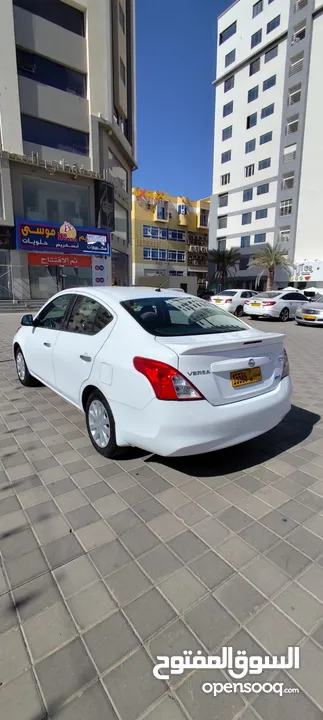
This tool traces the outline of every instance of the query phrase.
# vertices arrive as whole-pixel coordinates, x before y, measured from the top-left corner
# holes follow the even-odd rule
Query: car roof
[[[227,288],[227,289],[217,292],[219,293],[214,293],[214,295],[220,294],[223,292],[228,292],[226,291],[233,292],[241,292],[245,291],[250,292],[255,292],[257,291],[250,290],[246,288]]]
[[[178,296],[183,297],[183,290],[164,289],[160,289],[153,287],[127,286],[108,286],[102,287],[82,286],[78,287],[70,288],[59,293],[59,295],[66,294],[87,294],[95,298],[104,302],[110,300],[118,303],[124,301],[132,299],[139,299],[157,297],[171,297]],[[186,296],[190,294],[185,294]]]

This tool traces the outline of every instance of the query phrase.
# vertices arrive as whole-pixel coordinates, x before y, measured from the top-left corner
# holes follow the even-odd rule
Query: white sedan
[[[262,317],[268,317],[277,319],[283,322],[287,321],[291,318],[295,317],[297,309],[308,301],[305,295],[291,287],[283,290],[271,291],[265,291],[259,294],[254,298],[245,302],[244,307],[244,313],[255,319]]]
[[[243,316],[244,310],[244,302],[248,299],[252,299],[257,293],[256,291],[243,289],[231,289],[229,290],[225,290],[215,295],[210,298],[210,302],[217,305],[223,309],[234,314],[239,317]]]
[[[89,436],[96,450],[106,457],[116,457],[122,448],[133,446],[165,456],[178,456],[202,453],[234,445],[258,436],[276,426],[290,410],[291,386],[288,361],[281,334],[260,332],[217,307],[196,297],[168,290],[117,286],[100,288],[78,288],[61,292],[48,301],[35,317],[28,315],[22,317],[21,326],[14,338],[13,348],[18,377],[22,384],[29,386],[40,381],[85,413]]]

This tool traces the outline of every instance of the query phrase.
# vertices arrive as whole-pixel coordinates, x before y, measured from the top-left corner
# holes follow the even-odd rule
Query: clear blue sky
[[[148,189],[165,191],[175,195],[183,195],[195,200],[210,194],[212,185],[213,137],[214,119],[214,88],[211,81],[215,78],[216,48],[216,17],[231,4],[230,0],[136,0],[137,134],[138,169],[133,176],[133,185]]]

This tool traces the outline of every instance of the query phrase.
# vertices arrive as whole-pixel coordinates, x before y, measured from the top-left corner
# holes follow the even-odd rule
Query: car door
[[[301,293],[297,293],[297,291],[294,295],[294,317],[296,314],[297,308],[301,306],[306,304],[308,302],[306,297]]]
[[[53,352],[63,323],[67,312],[74,295],[70,293],[58,295],[45,306],[36,317],[34,321],[34,326],[26,341],[25,348],[25,356],[28,368],[31,374],[35,376],[48,385],[54,388],[55,382],[53,364]]]
[[[294,295],[296,294],[294,293],[284,293],[286,294],[282,295],[279,301],[281,305],[281,309],[286,308],[284,307],[288,308],[290,317],[293,317],[296,311]]]
[[[60,334],[55,346],[53,357],[53,362],[56,388],[60,394],[78,406],[80,405],[81,390],[92,371],[95,358],[110,334],[116,319],[111,311],[93,298],[82,294],[77,294],[69,313],[64,330]]]

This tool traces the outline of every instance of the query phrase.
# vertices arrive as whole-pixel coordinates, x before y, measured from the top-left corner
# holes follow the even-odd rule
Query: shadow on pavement
[[[202,455],[196,455],[179,458],[162,458],[156,456],[149,458],[169,467],[196,477],[202,477],[226,475],[248,469],[275,458],[275,457],[301,443],[309,437],[314,427],[321,419],[319,415],[293,405],[289,413],[279,425],[267,433],[247,442],[222,450]]]

